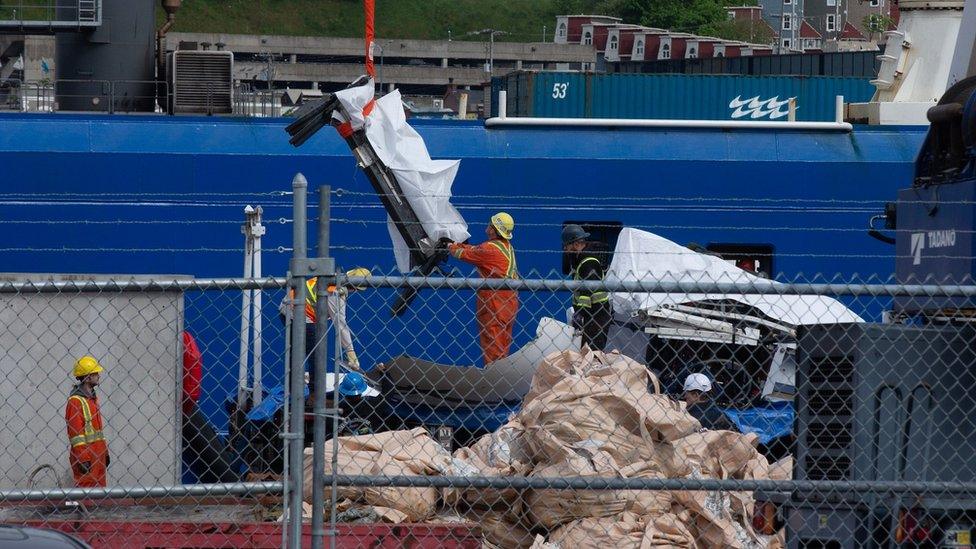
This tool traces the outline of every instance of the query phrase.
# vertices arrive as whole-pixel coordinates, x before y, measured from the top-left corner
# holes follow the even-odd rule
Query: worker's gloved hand
[[[360,371],[360,364],[356,352],[351,350],[346,352],[346,363],[349,368],[355,371]]]
[[[108,467],[109,466],[111,462],[110,455],[107,454],[106,457],[106,467]]]
[[[79,462],[77,466],[80,474],[84,475],[89,473],[91,469],[91,463],[89,462]]]
[[[438,247],[445,248],[454,243],[455,242],[453,239],[446,237],[441,237],[438,241]]]

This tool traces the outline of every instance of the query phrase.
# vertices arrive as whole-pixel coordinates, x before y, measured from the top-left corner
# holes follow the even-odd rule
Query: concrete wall
[[[181,42],[200,44],[209,43],[213,49],[219,42],[226,49],[237,54],[270,54],[287,60],[274,63],[275,80],[312,83],[325,82],[346,84],[362,74],[363,40],[356,38],[274,36],[172,32],[167,37],[167,50],[176,49]],[[487,58],[487,44],[483,41],[414,40],[402,39],[377,39],[374,57],[382,83],[430,85],[480,85],[490,80],[481,63]],[[494,46],[495,75],[501,75],[523,67],[527,68],[564,69],[585,64],[592,67],[596,60],[596,54],[592,46],[575,44],[496,42]],[[259,77],[267,68],[265,63],[235,58],[235,79],[246,80]],[[312,58],[313,62],[302,62],[301,56],[331,56],[349,59],[338,63],[319,58]],[[407,65],[405,59],[424,61],[425,65]],[[472,66],[472,61],[477,61],[477,67]]]
[[[111,459],[108,475],[110,485],[174,484],[179,481],[180,453],[180,416],[177,408],[180,389],[183,295],[179,293],[104,293],[0,294],[0,396],[0,488],[28,487],[28,474],[38,465],[49,464],[70,484],[67,437],[64,416],[66,400],[74,381],[69,374],[76,358],[89,353],[99,359],[106,371],[98,391]],[[0,282],[50,279],[50,275],[0,275]],[[56,486],[54,475],[47,470],[38,476],[37,487]],[[89,276],[71,275],[72,280],[91,280]],[[103,274],[95,280],[111,279]],[[66,280],[66,276],[55,276],[55,280]]]
[[[55,73],[55,36],[30,35],[25,37],[24,52],[25,64],[25,80],[33,82],[48,79],[52,81],[56,78]],[[46,65],[47,71],[43,70]]]
[[[255,53],[333,55],[360,57],[364,55],[364,44],[361,38],[316,37],[312,36],[275,36],[205,33],[170,32],[167,36],[167,49],[174,49],[182,41],[200,43],[226,43],[226,49],[237,52]],[[378,38],[375,43],[385,51],[386,56],[432,59],[446,58],[451,59],[486,58],[486,41],[469,41],[394,39]],[[594,62],[595,53],[592,47],[575,44],[558,44],[546,42],[496,42],[494,46],[494,59],[559,62]],[[378,48],[374,55],[379,58],[380,52]]]

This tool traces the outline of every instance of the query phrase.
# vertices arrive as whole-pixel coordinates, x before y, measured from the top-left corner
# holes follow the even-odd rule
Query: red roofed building
[[[848,21],[844,25],[840,40],[853,41],[862,41],[866,42],[867,40],[866,36],[857,28]]]
[[[805,20],[801,23],[800,34],[800,49],[805,52],[822,52],[823,46],[823,36]]]
[[[554,39],[556,43],[576,43],[590,46],[608,62],[629,61],[643,61],[760,55],[771,55],[772,47],[768,45],[747,43],[622,23],[620,19],[604,16],[566,15],[557,17],[557,25]],[[740,10],[743,17],[757,25],[766,25],[761,16],[761,9],[749,6],[730,10]]]
[[[619,18],[601,15],[563,15],[556,18],[556,29],[554,37],[554,43],[570,43],[579,44],[584,43],[583,38],[583,26],[596,23],[609,24],[621,23],[621,19]]]

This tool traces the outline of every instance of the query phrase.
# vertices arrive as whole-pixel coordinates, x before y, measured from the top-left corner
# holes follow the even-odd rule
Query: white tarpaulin
[[[606,276],[607,281],[644,281],[715,282],[751,284],[758,286],[780,284],[751,274],[718,257],[698,253],[653,233],[625,227],[619,235],[612,262]],[[659,307],[668,304],[679,304],[704,300],[732,299],[755,307],[771,318],[796,326],[823,323],[863,321],[858,315],[833,298],[818,295],[732,294],[637,293],[613,293],[614,312],[625,314]]]
[[[460,164],[459,160],[432,160],[422,138],[406,121],[400,93],[397,89],[378,99],[369,115],[364,117],[363,110],[374,97],[374,85],[371,79],[367,85],[343,90],[335,93],[339,101],[352,118],[351,123],[354,129],[365,128],[367,138],[379,157],[393,172],[408,202],[414,210],[427,234],[434,241],[444,236],[461,243],[470,237],[464,219],[450,203],[452,184]],[[408,247],[399,234],[392,222],[387,220],[398,267],[402,273],[411,270]]]

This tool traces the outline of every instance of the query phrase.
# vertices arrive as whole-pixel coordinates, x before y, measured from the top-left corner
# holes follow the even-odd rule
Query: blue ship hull
[[[515,244],[522,276],[560,276],[559,230],[563,221],[616,222],[653,231],[677,242],[769,244],[774,250],[774,270],[783,279],[839,276],[844,280],[875,275],[887,280],[894,269],[894,249],[866,235],[867,220],[911,181],[914,159],[925,135],[925,127],[858,128],[852,133],[773,131],[548,129],[486,129],[478,122],[415,121],[433,157],[462,159],[453,199],[479,241],[483,222],[498,209],[512,213],[517,223]],[[5,272],[190,274],[198,277],[241,276],[243,206],[263,205],[268,232],[264,240],[264,274],[284,276],[291,236],[290,211],[290,182],[295,172],[303,172],[313,187],[325,184],[344,191],[333,197],[332,247],[342,268],[365,265],[390,273],[394,264],[384,213],[344,143],[332,131],[323,131],[299,150],[288,145],[283,120],[66,115],[6,115],[0,118],[0,163],[4,176],[0,215],[9,224],[3,250]],[[389,319],[390,291],[353,296],[351,319],[364,360],[372,365],[404,352],[442,362],[479,363],[472,294],[422,293],[410,311],[399,319]],[[219,402],[235,388],[240,294],[228,292],[219,296],[188,295],[187,323],[205,349],[205,412],[219,424],[224,420]],[[562,317],[569,300],[566,295],[524,296],[518,318],[516,346],[531,338],[541,315]],[[266,307],[266,371],[280,379],[282,341],[275,307]],[[884,303],[854,304],[869,316],[877,316]],[[451,345],[429,341],[451,333]],[[265,300],[280,300],[281,293],[270,292]]]

